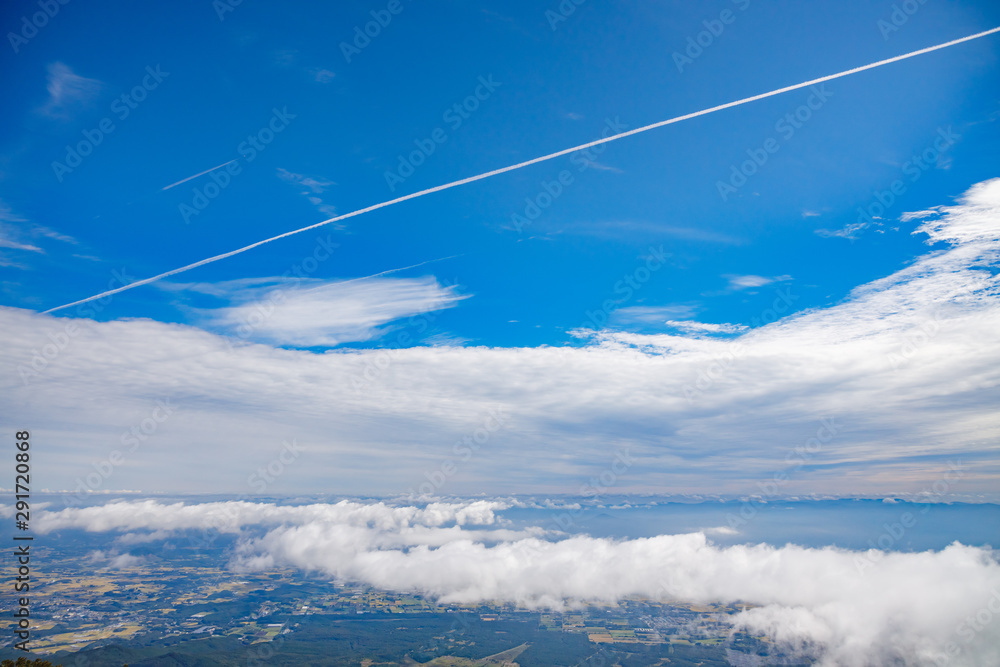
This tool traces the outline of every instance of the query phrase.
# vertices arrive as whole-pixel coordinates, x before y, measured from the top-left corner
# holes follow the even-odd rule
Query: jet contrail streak
[[[338,286],[356,282],[363,281],[394,273],[411,269],[430,264],[464,256],[464,253],[423,261],[412,265],[385,270],[370,275],[337,281],[334,284]],[[316,286],[307,288],[302,290],[303,293],[320,289],[326,285],[318,285]]]
[[[179,268],[83,299],[47,310],[42,313],[49,313],[138,287],[230,257],[280,239],[426,195],[445,190],[539,163],[591,147],[701,116],[843,77],[949,47],[1000,32],[1000,26],[995,28],[947,42],[844,71],[698,111],[648,125],[552,153],[526,161],[423,190],[360,209],[304,227],[280,234],[226,253],[207,258]]]
[[[238,160],[237,158],[194,175],[162,188],[161,191],[165,191],[191,180],[226,166]]]
[[[464,253],[454,255],[430,260],[423,261],[416,264],[387,270],[366,276],[339,281],[335,284],[340,285],[354,282],[366,280],[377,277],[401,271],[419,267],[428,264],[464,256]]]

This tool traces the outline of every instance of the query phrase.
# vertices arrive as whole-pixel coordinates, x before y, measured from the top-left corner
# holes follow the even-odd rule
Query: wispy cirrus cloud
[[[65,243],[76,245],[79,243],[74,237],[70,236],[40,225],[36,225],[32,227],[32,233],[38,235]]]
[[[40,253],[44,252],[40,247],[27,243],[21,242],[15,239],[13,234],[9,228],[0,226],[0,248],[6,248],[18,250],[22,250]]]
[[[56,240],[67,243],[76,244],[76,239],[43,226],[33,224],[25,217],[14,212],[12,208],[0,199],[0,248],[44,254],[45,250],[34,241],[40,237]],[[0,253],[0,265],[25,268],[24,264],[11,256]]]
[[[722,276],[728,280],[728,289],[734,291],[749,289],[760,287],[777,282],[784,282],[792,279],[791,275],[784,275],[768,277],[750,274],[746,275],[741,275],[727,274]]]
[[[679,330],[688,334],[732,334],[744,331],[748,328],[744,325],[738,325],[726,323],[705,323],[694,321],[682,321],[670,320],[663,323],[668,326]]]
[[[23,234],[20,227],[24,223],[29,222],[24,217],[14,213],[10,206],[0,200],[0,248],[5,248],[42,253],[42,249],[21,239]],[[12,260],[3,258],[0,254],[0,261],[7,265],[11,265]]]
[[[815,234],[824,238],[842,238],[850,240],[856,239],[864,229],[869,228],[869,223],[864,222],[852,223],[846,225],[842,228],[833,230],[824,228],[819,228],[814,231]],[[876,225],[881,226],[881,218],[876,218]]]
[[[689,304],[675,304],[667,306],[630,306],[617,309],[612,312],[610,319],[613,324],[625,326],[642,325],[652,325],[657,326],[662,325],[668,320],[675,318],[690,318],[697,312],[697,307]]]
[[[300,193],[324,215],[336,216],[336,208],[330,204],[326,204],[320,195],[336,183],[319,177],[295,173],[279,167],[277,173],[280,179],[297,187]]]
[[[687,240],[730,245],[738,245],[742,243],[740,239],[729,234],[713,230],[694,227],[690,227],[652,221],[632,220],[607,220],[603,221],[577,221],[559,230],[565,233],[605,238],[658,237],[678,238]]]
[[[215,287],[215,295],[233,302],[232,306],[200,311],[206,325],[223,330],[235,330],[242,326],[252,326],[252,340],[299,347],[336,346],[344,343],[370,340],[383,334],[381,327],[399,319],[453,307],[468,296],[458,294],[453,288],[443,286],[433,277],[419,278],[376,278],[358,281],[306,281],[285,279],[252,282],[242,281]],[[293,283],[297,289],[285,289]]]
[[[63,119],[68,118],[76,111],[86,106],[101,89],[103,85],[101,81],[81,76],[77,74],[68,66],[61,62],[56,62],[49,65],[47,71],[47,85],[48,99],[38,112],[50,117]]]
[[[312,71],[313,77],[316,82],[325,84],[333,81],[336,75],[333,71],[326,69],[318,69]]]

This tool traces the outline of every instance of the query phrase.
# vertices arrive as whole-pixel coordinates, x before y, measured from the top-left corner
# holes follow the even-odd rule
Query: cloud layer
[[[896,273],[858,288],[841,304],[787,316],[795,308],[795,289],[781,288],[759,318],[768,324],[726,337],[598,331],[581,347],[500,348],[444,346],[381,350],[292,351],[266,344],[230,345],[231,340],[195,327],[135,319],[99,323],[83,318],[57,318],[9,308],[0,309],[5,334],[2,415],[17,415],[47,441],[54,458],[47,470],[49,488],[72,489],[92,478],[91,489],[250,491],[252,474],[274,462],[286,440],[295,439],[302,454],[267,485],[267,492],[402,493],[435,477],[441,494],[569,492],[608,470],[621,448],[635,461],[615,482],[616,491],[747,494],[785,471],[779,493],[895,496],[930,490],[959,459],[968,473],[948,490],[972,499],[995,498],[1000,474],[995,445],[1000,439],[1000,306],[998,290],[1000,179],[974,186],[957,204],[932,211],[919,228],[937,247]],[[455,304],[458,297],[432,279],[368,281],[296,290],[254,329],[254,336],[301,345],[365,338],[390,319]],[[224,328],[248,323],[266,293],[211,315]],[[833,438],[813,442],[824,417],[839,425]],[[492,410],[506,415],[501,429],[482,431]],[[108,476],[104,464],[119,449],[124,459]],[[159,400],[177,406],[166,419],[156,412]],[[418,317],[426,329],[434,313]]]
[[[241,502],[186,505],[146,501],[42,513],[38,523],[40,532],[76,528],[94,531],[135,531],[220,530],[242,534],[230,566],[238,571],[290,566],[389,590],[422,592],[448,604],[501,600],[532,608],[560,607],[586,600],[614,602],[628,596],[699,602],[743,603],[754,606],[733,617],[735,627],[765,634],[819,657],[822,665],[845,667],[948,664],[955,667],[996,664],[1000,657],[1000,567],[990,551],[955,544],[941,551],[917,553],[852,552],[836,548],[810,549],[793,546],[748,545],[719,548],[700,533],[618,541],[581,536],[560,539],[540,528],[513,531],[502,527],[495,511],[506,508],[502,502],[440,503],[419,507],[347,502],[290,507]],[[128,566],[128,554],[117,556],[114,566]]]

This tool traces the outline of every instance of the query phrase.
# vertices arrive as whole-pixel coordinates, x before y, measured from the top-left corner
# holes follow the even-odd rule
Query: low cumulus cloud
[[[732,617],[734,627],[764,634],[819,659],[820,665],[844,667],[947,664],[956,667],[997,664],[1000,651],[1000,566],[989,550],[954,544],[942,550],[913,553],[854,552],[836,548],[758,545],[716,546],[702,533],[623,540],[554,535],[541,529],[505,530],[496,512],[507,505],[499,501],[441,503],[420,507],[348,502],[291,507],[241,502],[186,505],[146,501],[42,513],[39,523],[42,532],[76,527],[92,531],[113,531],[206,529],[209,525],[242,534],[229,564],[236,571],[292,567],[394,591],[419,591],[449,605],[501,600],[532,608],[562,608],[584,601],[614,602],[629,596],[696,602],[744,603],[748,608]],[[127,565],[119,556],[100,555],[115,566]]]
[[[120,553],[116,551],[109,551],[97,550],[87,554],[87,559],[90,565],[98,568],[117,569],[125,569],[142,565],[146,563],[147,559],[126,553]]]
[[[195,505],[180,503],[167,504],[151,500],[133,502],[121,501],[85,508],[68,508],[60,511],[42,513],[37,530],[43,534],[65,529],[81,529],[93,532],[117,530],[136,531],[140,530],[165,531],[196,529],[236,533],[246,527],[317,522],[370,528],[381,531],[400,531],[415,526],[436,527],[451,523],[460,526],[492,525],[497,521],[496,512],[511,506],[505,501],[479,501],[467,503],[430,503],[423,507],[407,506],[391,506],[381,502],[368,504],[346,501],[333,504],[317,504],[289,506],[242,501],[207,503]]]

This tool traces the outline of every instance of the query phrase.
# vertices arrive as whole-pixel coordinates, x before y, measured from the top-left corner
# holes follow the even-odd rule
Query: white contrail
[[[238,160],[237,158],[194,175],[162,188],[161,191],[166,191],[176,186],[226,166]]]
[[[429,264],[464,256],[465,252],[459,254],[423,261],[412,265],[385,270],[370,275],[338,281],[332,284],[338,286],[367,280],[390,274],[415,268]],[[321,289],[328,284],[325,283],[301,290],[307,292]]]
[[[995,28],[940,44],[869,64],[713,107],[644,126],[512,165],[423,190],[360,209],[282,234],[148,278],[136,281],[115,289],[44,311],[49,313],[111,295],[140,286],[245,252],[267,243],[409,200],[487,178],[549,160],[594,146],[606,143],[668,125],[821,83],[949,47],[999,32],[1000,26]]]
[[[393,273],[419,267],[427,264],[434,263],[464,256],[465,253],[458,254],[430,260],[426,260],[412,265],[386,270],[366,276],[336,282],[337,286],[341,285],[366,280]]]

